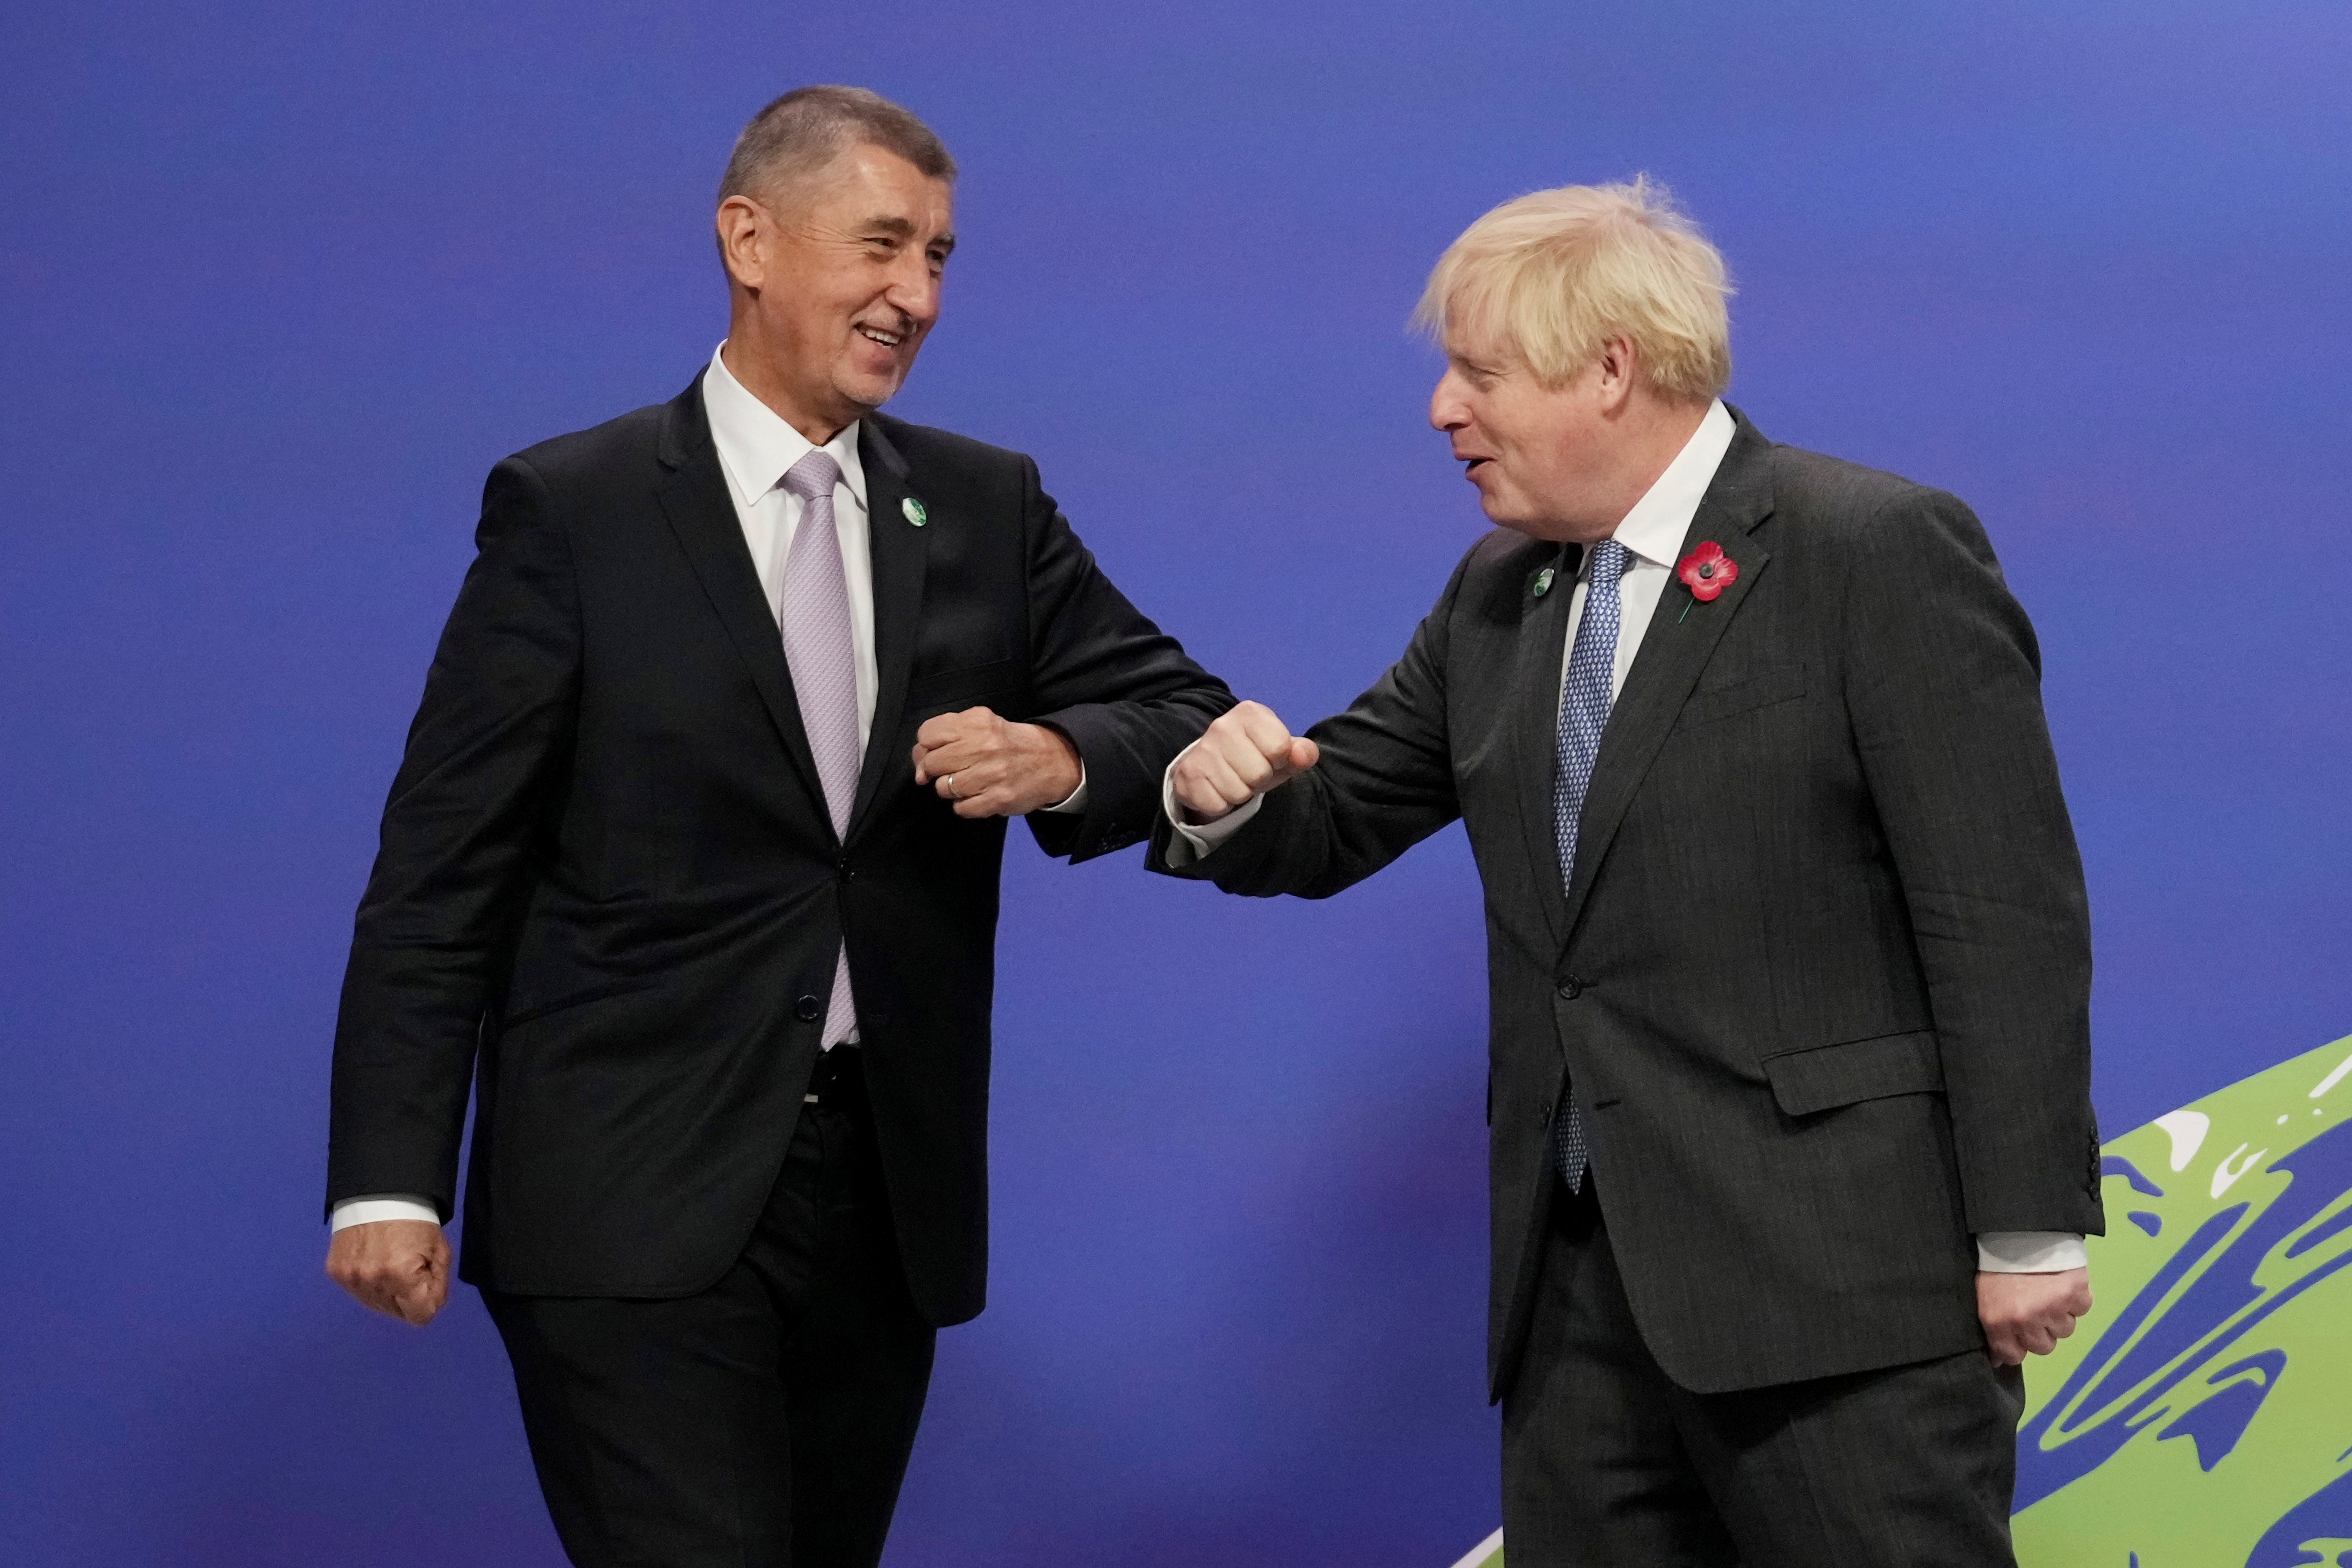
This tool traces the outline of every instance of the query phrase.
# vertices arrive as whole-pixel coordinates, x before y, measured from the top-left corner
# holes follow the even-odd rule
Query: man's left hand
[[[1076,790],[1084,775],[1076,747],[1061,732],[1049,727],[1005,721],[987,708],[978,707],[930,719],[920,727],[912,754],[916,784],[931,786],[941,797],[954,802],[956,815],[968,818],[1018,816],[1061,803]]]
[[[2020,1365],[2027,1354],[2050,1354],[2058,1340],[2073,1335],[2077,1319],[2091,1310],[2093,1300],[2085,1268],[2050,1273],[1979,1272],[1976,1278],[1978,1308],[1992,1360],[2000,1366]]]

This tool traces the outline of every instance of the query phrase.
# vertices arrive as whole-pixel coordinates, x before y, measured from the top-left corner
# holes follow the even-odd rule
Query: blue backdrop
[[[709,200],[733,131],[772,93],[813,80],[866,83],[926,115],[965,164],[946,316],[896,412],[1027,450],[1114,577],[1213,668],[1301,723],[1343,703],[1392,658],[1482,520],[1422,412],[1437,362],[1402,328],[1430,261],[1482,209],[1531,187],[1648,171],[1672,184],[1726,249],[1736,276],[1734,397],[1767,432],[1955,489],[1981,512],[2045,643],[2048,702],[2095,900],[2099,1110],[2115,1131],[2347,1030],[2346,492],[2352,16],[2338,5],[204,5],[13,6],[0,22],[0,960],[1,1557],[24,1564],[553,1564],[497,1342],[471,1292],[425,1333],[365,1316],[319,1276],[326,1060],[343,947],[404,725],[465,562],[481,477],[507,451],[676,393],[724,331]],[[1244,903],[1142,876],[1134,853],[1070,871],[1017,841],[1009,864],[1000,999],[993,1306],[947,1339],[890,1559],[895,1563],[1445,1564],[1495,1522],[1496,1424],[1480,1394],[1484,1237],[1480,898],[1458,830],[1334,905]]]

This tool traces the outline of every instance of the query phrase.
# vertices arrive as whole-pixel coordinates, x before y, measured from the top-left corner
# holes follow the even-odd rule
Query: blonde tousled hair
[[[1506,202],[1477,219],[1441,255],[1414,313],[1413,324],[1435,339],[1489,345],[1517,357],[1547,386],[1561,386],[1585,369],[1613,336],[1632,339],[1637,363],[1659,394],[1693,401],[1713,398],[1727,387],[1730,374],[1727,297],[1732,292],[1720,255],[1662,185],[1638,174],[1631,183],[1549,189]]]

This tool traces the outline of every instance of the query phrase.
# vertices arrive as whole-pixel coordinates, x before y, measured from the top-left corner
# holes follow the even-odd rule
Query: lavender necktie
[[[1602,733],[1613,702],[1612,687],[1621,623],[1622,579],[1631,561],[1627,548],[1612,539],[1594,545],[1585,602],[1569,658],[1563,685],[1556,738],[1555,825],[1559,869],[1564,887],[1573,880],[1580,820]],[[1555,1118],[1557,1163],[1571,1192],[1580,1192],[1589,1161],[1585,1127],[1572,1089]]]
[[[846,834],[862,757],[853,632],[847,585],[833,499],[841,470],[834,458],[819,448],[809,452],[782,477],[782,485],[804,504],[783,571],[779,617],[783,645],[805,735],[816,765],[835,836]],[[821,1039],[828,1051],[856,1030],[856,1015],[845,944],[839,952]]]

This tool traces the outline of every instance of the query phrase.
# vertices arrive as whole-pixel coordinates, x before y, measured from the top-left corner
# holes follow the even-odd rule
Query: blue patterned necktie
[[[787,552],[780,599],[780,628],[803,723],[836,835],[846,835],[862,757],[851,609],[833,498],[841,476],[837,463],[820,447],[804,455],[780,480],[784,489],[803,500],[803,514]],[[839,951],[820,1042],[828,1051],[856,1030],[856,1017],[845,945]]]
[[[1612,703],[1612,678],[1621,625],[1621,584],[1630,558],[1626,547],[1612,539],[1594,546],[1585,602],[1566,668],[1556,734],[1555,830],[1562,887],[1573,882],[1580,817],[1600,744]],[[1590,1159],[1584,1125],[1572,1089],[1554,1121],[1558,1166],[1571,1192],[1580,1192]]]

